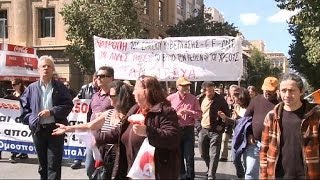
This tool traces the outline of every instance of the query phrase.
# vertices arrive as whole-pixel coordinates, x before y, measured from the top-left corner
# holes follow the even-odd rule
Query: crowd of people
[[[177,79],[175,88],[164,90],[156,77],[143,75],[136,80],[133,86],[130,81],[114,80],[114,69],[107,66],[101,66],[94,75],[91,83],[82,86],[78,94],[71,90],[69,82],[63,83],[53,79],[55,68],[53,59],[49,56],[42,56],[39,60],[38,66],[40,79],[25,88],[22,81],[18,79],[12,80],[12,85],[15,91],[10,98],[20,100],[23,111],[21,116],[29,125],[39,161],[39,173],[42,179],[61,179],[61,166],[63,150],[63,135],[68,132],[81,131],[93,132],[96,144],[102,155],[102,160],[94,160],[92,147],[87,147],[85,165],[88,178],[92,179],[96,167],[104,166],[107,170],[106,179],[126,179],[143,142],[147,138],[151,146],[155,147],[154,157],[155,173],[155,179],[195,179],[195,151],[195,130],[198,137],[199,149],[200,154],[207,167],[207,179],[215,179],[219,161],[228,161],[228,142],[232,137],[232,159],[238,178],[253,179],[266,178],[315,179],[320,178],[319,141],[319,126],[320,110],[318,105],[311,104],[303,99],[304,87],[301,77],[295,74],[284,74],[281,78],[271,77],[265,78],[261,89],[263,93],[258,94],[258,88],[253,86],[243,87],[233,84],[226,91],[210,81],[203,82],[200,94],[196,96],[190,93],[191,82],[184,76]],[[84,124],[67,125],[67,117],[75,103],[81,99],[91,99],[89,112]],[[132,123],[128,118],[135,114],[141,114],[144,118],[144,123]],[[10,160],[14,162],[16,158],[29,158],[26,154],[17,155],[13,152]],[[71,168],[76,169],[81,168],[81,160],[76,158]]]

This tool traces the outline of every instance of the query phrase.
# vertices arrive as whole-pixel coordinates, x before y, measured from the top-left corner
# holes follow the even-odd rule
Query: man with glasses
[[[195,96],[190,93],[190,87],[191,83],[188,79],[184,77],[180,77],[176,82],[177,89],[178,91],[168,96],[167,99],[171,102],[171,106],[176,110],[178,117],[181,132],[182,136],[180,144],[181,153],[181,157],[180,178],[183,179],[194,179],[195,175],[194,170],[194,144],[195,140],[194,133],[194,125],[196,120],[201,118],[201,114],[202,114],[199,102]],[[184,162],[185,159],[186,165]]]
[[[247,139],[248,144],[245,151],[243,155],[245,159],[246,165],[245,179],[259,179],[259,155],[261,144],[261,137],[264,126],[263,122],[268,112],[273,109],[278,102],[277,97],[277,91],[279,83],[277,78],[273,77],[266,77],[262,86],[263,94],[257,96],[251,100],[249,105],[246,111],[244,116],[252,116],[252,129],[247,131],[248,132]]]
[[[38,64],[38,68],[40,79],[27,87],[20,98],[22,110],[21,121],[28,124],[31,131],[33,140],[36,150],[39,163],[39,167],[38,171],[40,175],[40,179],[61,179],[61,166],[64,149],[64,135],[53,136],[52,133],[56,127],[56,123],[60,123],[65,125],[68,123],[67,118],[73,107],[73,104],[69,93],[67,87],[57,80],[53,79],[53,75],[55,68],[54,61],[51,56],[43,56],[39,58]]]
[[[109,97],[110,84],[114,79],[114,69],[111,67],[105,66],[103,66],[98,69],[97,74],[97,81],[96,79],[97,85],[100,89],[100,90],[93,95],[91,100],[90,107],[92,110],[92,114],[90,118],[90,121],[95,119],[101,113],[107,110],[112,108],[111,103]],[[94,166],[94,161],[92,152],[91,148],[87,147],[86,152],[86,158],[85,165],[87,173],[87,177],[88,176],[90,180],[95,169]]]

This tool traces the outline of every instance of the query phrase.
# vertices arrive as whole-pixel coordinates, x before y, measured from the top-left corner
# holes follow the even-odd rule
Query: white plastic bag
[[[142,144],[137,155],[131,168],[127,176],[128,177],[134,179],[155,179],[155,172],[154,155],[155,147],[151,146],[149,143],[148,138],[145,138],[145,139]]]
[[[81,141],[85,144],[86,148],[92,149],[93,155],[94,160],[97,160],[102,161],[102,156],[99,150],[96,145],[95,137],[93,135],[91,131],[87,131],[83,132],[81,131],[77,131],[75,132],[80,141]]]

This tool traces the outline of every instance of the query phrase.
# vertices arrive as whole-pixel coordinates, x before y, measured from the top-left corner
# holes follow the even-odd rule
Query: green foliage
[[[302,33],[300,27],[296,25],[290,25],[289,32],[293,35],[295,39],[290,46],[290,50],[289,51],[290,58],[289,63],[291,68],[300,73],[304,75],[310,85],[316,89],[320,88],[320,63],[313,64],[308,61],[307,58],[306,53],[307,49],[305,47],[303,43],[302,36],[303,38]]]
[[[281,73],[282,72],[278,67],[272,68],[270,62],[267,60],[266,59],[264,54],[257,49],[253,49],[253,53],[252,51],[251,56],[248,60],[248,77],[247,84],[249,85],[253,85],[259,89],[261,89],[258,87],[261,87],[264,79],[269,76],[278,77]]]
[[[211,21],[211,14],[204,14],[203,9],[198,11],[199,12],[198,16],[189,18],[185,21],[181,22],[181,21],[177,24],[169,28],[166,32],[169,36],[174,37],[196,36],[236,36],[239,32],[236,27],[232,24],[230,24],[227,22],[222,23],[218,22],[215,22]]]
[[[68,28],[66,39],[71,43],[66,47],[66,52],[70,58],[76,61],[76,65],[80,67],[82,71],[90,73],[94,72],[94,50],[93,37],[94,35],[107,38],[114,39],[137,38],[141,31],[137,17],[137,13],[132,0],[74,0],[69,4],[65,4],[60,13],[63,17],[64,21]]]
[[[294,25],[299,25],[301,34],[303,46],[305,47],[306,60],[315,65],[320,63],[320,23],[319,25],[320,19],[320,0],[274,0],[278,3],[278,7],[282,9],[293,10],[301,10],[298,14],[292,17],[289,24]]]

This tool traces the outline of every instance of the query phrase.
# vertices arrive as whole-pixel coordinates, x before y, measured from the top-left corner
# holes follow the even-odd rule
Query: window
[[[7,22],[8,24],[7,19],[7,10],[0,10],[0,38],[8,38],[8,26]]]
[[[162,21],[163,21],[163,2],[160,0],[159,1],[159,20]]]
[[[40,38],[49,37],[55,37],[55,9],[53,8],[47,8],[45,9],[40,9],[39,12],[39,36]]]
[[[144,14],[149,14],[149,0],[144,0]]]

